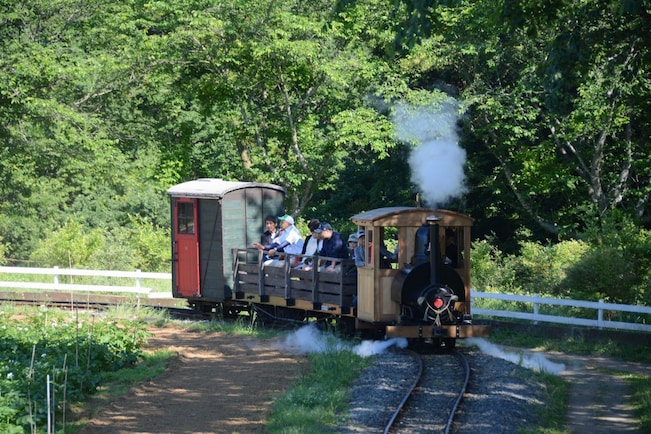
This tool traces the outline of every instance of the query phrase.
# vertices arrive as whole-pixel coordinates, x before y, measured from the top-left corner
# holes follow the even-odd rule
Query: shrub
[[[643,229],[637,224],[629,219],[613,212],[587,229],[583,237],[590,244],[590,248],[579,262],[568,268],[566,280],[562,283],[562,291],[566,293],[579,294],[580,297],[592,300],[603,299],[608,302],[630,304],[646,304],[651,294],[651,231]]]
[[[105,240],[100,229],[87,230],[77,221],[71,220],[60,229],[51,233],[39,243],[35,251],[30,255],[30,259],[40,265],[49,267],[56,266],[68,268],[83,268],[88,266],[90,259],[97,251],[101,251],[104,247]]]
[[[137,268],[149,271],[168,271],[171,259],[170,238],[170,232],[169,228],[163,228],[156,226],[149,218],[138,216],[130,216],[130,224],[127,233],[130,235],[124,240],[125,244],[129,246],[135,257],[135,264]]]
[[[97,228],[90,230],[74,219],[60,229],[51,233],[40,242],[36,250],[31,254],[30,259],[40,266],[51,267],[123,270],[141,269],[147,271],[169,271],[171,256],[169,229],[156,226],[149,219],[137,216],[131,216],[128,225],[117,227],[104,231]],[[0,264],[2,261],[2,244],[0,244]]]
[[[500,250],[495,246],[490,244],[489,240],[479,240],[472,243],[471,258],[472,280],[472,285],[479,290],[484,290],[488,291],[497,290],[501,292],[519,292],[519,288],[516,287],[512,270],[505,262],[505,258]]]
[[[571,294],[573,298],[592,300],[602,299],[609,302],[618,303],[635,303],[635,293],[633,289],[639,284],[632,261],[624,256],[622,249],[612,246],[602,246],[593,248],[578,262],[567,270],[567,277],[561,287],[561,292],[565,294]]]
[[[570,240],[544,246],[537,242],[522,242],[520,253],[513,261],[518,284],[529,294],[557,294],[568,295],[562,293],[561,286],[565,279],[567,270],[582,259],[590,247],[583,241]]]
[[[603,220],[599,228],[591,227],[584,233],[581,240],[568,240],[553,244],[543,245],[539,242],[525,241],[520,242],[520,251],[515,255],[503,255],[501,251],[486,240],[474,242],[471,258],[473,285],[481,290],[557,296],[588,300],[602,299],[609,302],[628,304],[646,304],[651,296],[651,231],[643,229],[632,222],[611,217]]]

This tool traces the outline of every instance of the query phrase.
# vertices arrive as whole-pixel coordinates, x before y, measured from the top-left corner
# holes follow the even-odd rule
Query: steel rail
[[[447,422],[444,432],[445,434],[449,434],[458,408],[462,400],[467,388],[469,382],[470,374],[470,367],[467,358],[463,354],[458,351],[454,351],[454,355],[459,359],[462,364],[464,368],[464,381],[460,391],[454,403]]]
[[[383,433],[388,434],[407,401],[409,400],[413,392],[422,379],[424,369],[423,368],[423,361],[422,357],[413,351],[408,351],[412,356],[418,363],[418,371],[416,377],[414,381],[410,386],[385,427]]]

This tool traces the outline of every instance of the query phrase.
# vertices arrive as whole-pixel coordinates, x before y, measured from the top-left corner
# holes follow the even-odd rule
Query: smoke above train
[[[396,138],[413,146],[409,159],[411,171],[411,181],[419,187],[424,204],[434,208],[450,200],[463,194],[466,190],[464,168],[466,161],[466,153],[459,145],[457,130],[459,104],[452,98],[447,98],[442,103],[425,105],[416,107],[408,104],[397,104],[393,110],[393,120]]]

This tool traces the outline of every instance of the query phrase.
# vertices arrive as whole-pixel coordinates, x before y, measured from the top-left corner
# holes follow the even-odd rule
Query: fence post
[[[137,294],[137,307],[139,310],[140,304],[140,275],[141,271],[140,269],[136,269],[136,289],[138,290],[136,294]]]
[[[600,306],[602,306],[604,302],[603,299],[599,299],[598,301],[599,305],[598,312],[598,328],[601,329],[602,329],[604,325],[603,322],[603,308]]]
[[[57,286],[59,285],[59,275],[55,272],[55,274],[53,274],[54,281],[54,285]],[[59,268],[58,266],[54,266],[53,268],[55,271],[58,270]],[[55,291],[59,289],[57,288],[55,288]]]
[[[539,294],[535,293],[534,295],[533,308],[534,320],[534,324],[538,324],[539,307],[540,303],[538,301]]]

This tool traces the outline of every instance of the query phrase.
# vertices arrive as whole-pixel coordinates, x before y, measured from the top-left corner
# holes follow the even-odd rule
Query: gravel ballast
[[[511,433],[523,427],[540,425],[539,411],[544,405],[547,386],[535,372],[512,362],[484,354],[474,347],[459,349],[466,355],[471,367],[471,376],[467,391],[455,418],[452,433]],[[351,392],[349,419],[342,423],[341,432],[352,433],[382,433],[394,410],[415,378],[417,366],[412,356],[399,350],[393,350],[375,356],[373,364],[366,369],[352,385]],[[397,432],[441,432],[448,415],[448,411],[455,399],[462,380],[458,360],[448,355],[430,355],[425,357],[428,371],[420,387],[427,391],[412,406],[423,407],[423,411],[409,414],[409,421],[399,421]]]

